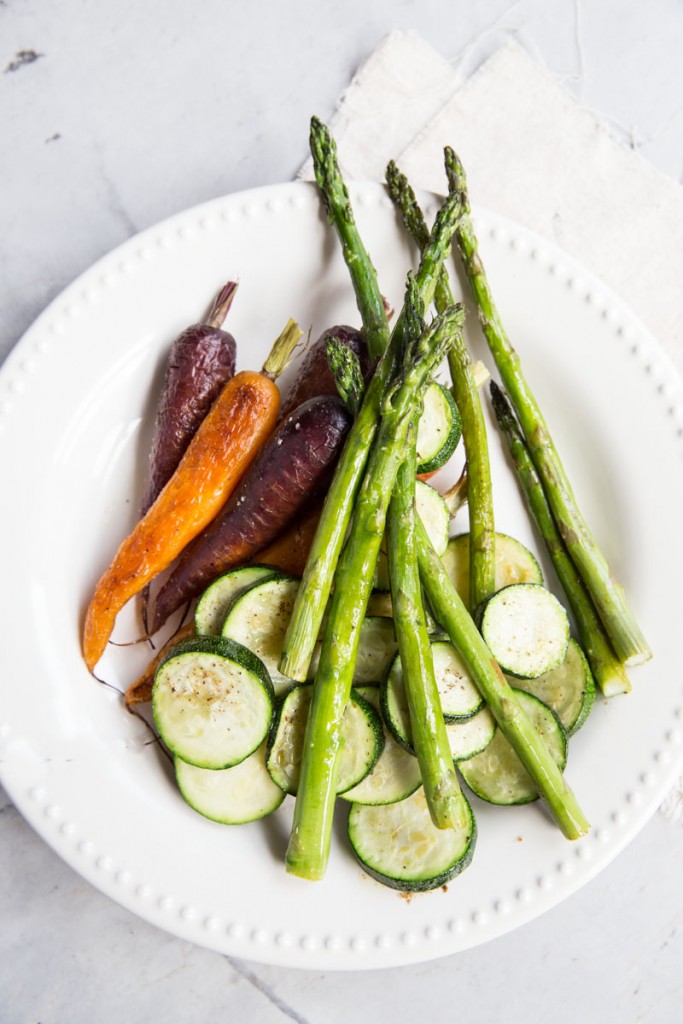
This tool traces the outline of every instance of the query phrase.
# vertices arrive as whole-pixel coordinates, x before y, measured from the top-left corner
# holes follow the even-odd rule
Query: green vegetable
[[[383,884],[404,892],[422,892],[441,887],[465,869],[471,861],[476,840],[476,823],[467,802],[462,798],[468,811],[468,819],[461,828],[444,830],[435,828],[430,816],[423,789],[419,788],[412,796],[401,801],[382,806],[353,805],[348,819],[348,834],[353,850],[365,871]]]
[[[381,421],[355,505],[349,533],[336,572],[306,732],[300,783],[285,865],[290,872],[312,880],[323,876],[328,861],[334,803],[336,764],[340,740],[343,711],[349,696],[362,622],[370,593],[391,495],[399,468],[405,455],[406,441],[423,387],[446,352],[453,331],[461,329],[463,314],[461,306],[437,317],[419,336],[415,337],[420,305],[418,284],[411,278],[401,319],[409,332],[402,366],[393,379],[382,405]],[[306,596],[305,578],[300,594]]]
[[[308,558],[301,589],[296,602],[285,640],[280,668],[282,674],[297,680],[305,680],[332,586],[332,581],[339,556],[348,528],[355,499],[360,486],[370,450],[377,431],[382,403],[397,362],[407,340],[407,320],[402,311],[392,333],[389,345],[381,359],[366,391],[363,403],[349,434],[330,487]],[[437,276],[450,247],[450,242],[459,214],[459,202],[449,197],[439,211],[430,240],[415,276],[415,287],[422,305],[426,308],[432,299]],[[365,281],[369,288],[371,282],[369,278]]]
[[[459,764],[459,768],[468,787],[486,802],[502,805],[524,804],[538,799],[538,791],[532,779],[503,733],[498,731],[486,750]],[[556,714],[533,695],[520,690],[514,690],[515,697],[540,739],[548,748],[559,769],[563,769],[566,762],[567,745],[565,732]]]
[[[174,645],[157,668],[152,695],[152,703],[155,725],[166,746],[185,762],[207,769],[224,769],[240,763],[258,748],[268,733],[273,715],[273,686],[263,663],[248,648],[220,637],[205,636],[188,638]]]
[[[312,117],[310,129],[310,146],[316,180],[320,189],[328,217],[338,234],[342,247],[342,252],[349,270],[363,324],[365,339],[371,361],[382,355],[388,345],[390,333],[383,300],[378,287],[376,273],[356,226],[355,220],[348,193],[338,165],[335,142],[327,126],[317,118]]]
[[[487,436],[482,407],[470,357],[463,339],[456,337],[448,355],[454,397],[460,416],[467,461],[468,482],[468,502],[470,522],[470,584],[471,606],[475,609],[495,591],[495,535],[492,488]],[[386,176],[390,196],[401,214],[406,229],[422,251],[428,240],[428,229],[415,195],[407,179],[393,161],[388,165]],[[446,308],[454,302],[446,270],[442,267],[435,294],[436,309]]]
[[[490,387],[494,411],[500,428],[507,442],[522,490],[550,557],[573,614],[582,644],[595,679],[605,696],[629,692],[632,687],[622,664],[615,654],[606,632],[580,576],[570,557],[552,513],[543,485],[518,424],[502,391],[492,382]]]
[[[565,469],[540,408],[522,371],[520,359],[510,342],[500,319],[478,249],[478,243],[470,215],[466,181],[463,166],[449,147],[446,151],[446,167],[451,189],[461,196],[464,212],[456,231],[456,240],[479,313],[480,321],[490,349],[518,418],[532,458],[542,482],[562,539],[593,601],[618,657],[626,665],[636,665],[650,659],[651,651],[627,602],[623,589],[615,579],[579,508]]]
[[[418,556],[422,581],[433,613],[459,651],[498,725],[528,772],[552,815],[565,836],[570,839],[579,838],[589,830],[588,821],[545,744],[536,733],[484,641],[438,557],[430,546],[424,532],[418,523]]]
[[[388,550],[392,599],[404,688],[408,705],[413,746],[419,763],[425,795],[433,823],[439,828],[463,828],[466,824],[469,810],[463,797],[454,770],[434,668],[423,604],[416,553],[415,532],[416,527],[415,490],[416,463],[415,440],[417,421],[416,416],[408,435],[408,453],[399,471],[389,507],[388,524]]]

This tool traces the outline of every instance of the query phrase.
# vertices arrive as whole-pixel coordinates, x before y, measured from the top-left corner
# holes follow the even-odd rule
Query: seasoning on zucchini
[[[414,794],[399,802],[378,806],[354,804],[351,809],[348,822],[348,834],[353,850],[365,871],[383,884],[405,892],[418,892],[431,890],[443,886],[469,865],[473,854],[476,838],[476,823],[469,804],[463,799],[468,812],[467,826],[457,829],[438,829],[433,824],[421,786]]]
[[[238,644],[219,637],[193,637],[174,645],[160,664],[156,672],[152,698],[154,720],[160,736],[171,752],[190,764],[209,769],[223,769],[239,763],[260,746],[269,731],[273,714],[273,686],[262,663],[252,652]]]
[[[537,677],[562,664],[566,654],[569,638],[569,620],[565,609],[551,592],[540,584],[515,584],[504,588],[493,595],[485,604],[480,621],[481,633],[492,654],[502,670],[512,675],[527,678]]]
[[[574,638],[570,638],[566,656],[561,665],[534,679],[514,679],[512,685],[536,696],[557,714],[569,736],[575,733],[584,723],[594,703],[595,691],[595,682],[585,654],[580,646]]]
[[[493,804],[508,805],[528,803],[538,799],[538,791],[531,778],[502,732],[498,730],[490,743],[483,752],[459,764],[460,771],[465,782],[474,793],[482,799]],[[514,688],[513,693],[535,729],[546,745],[559,768],[564,769],[567,751],[566,734],[556,714],[535,696]]]
[[[280,704],[275,725],[269,740],[266,762],[267,769],[274,782],[286,793],[297,794],[301,761],[303,755],[304,737],[313,688],[309,683],[295,686],[285,695]],[[343,714],[342,737],[336,792],[341,793],[359,783],[371,771],[380,755],[383,744],[383,732],[380,719],[371,704],[356,692],[352,692]]]
[[[277,575],[277,570],[268,566],[256,565],[245,565],[222,574],[209,585],[198,600],[195,610],[195,632],[201,635],[220,635],[224,621],[233,602],[249,587],[255,583]]]

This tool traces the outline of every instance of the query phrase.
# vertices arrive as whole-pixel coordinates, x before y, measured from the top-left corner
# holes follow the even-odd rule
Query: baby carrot
[[[127,601],[170,564],[218,513],[276,423],[279,407],[279,393],[274,380],[286,363],[301,333],[291,320],[275,345],[261,373],[243,370],[225,384],[191,442],[176,470],[151,507],[120,546],[112,562],[98,582],[86,613],[82,649],[87,668],[92,671],[102,655],[113,630],[116,617]]]

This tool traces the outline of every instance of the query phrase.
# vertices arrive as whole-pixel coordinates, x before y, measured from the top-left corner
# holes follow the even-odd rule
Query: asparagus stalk
[[[452,391],[461,416],[463,440],[465,448],[469,478],[468,497],[470,528],[470,607],[474,609],[495,592],[495,533],[492,486],[487,434],[483,411],[470,357],[463,339],[459,336],[454,338],[453,344],[448,353],[448,362],[453,385]],[[387,168],[386,177],[389,194],[400,213],[407,230],[422,251],[429,237],[427,225],[414,192],[407,178],[392,160]],[[435,294],[435,303],[438,310],[448,307],[454,301],[445,266],[440,273]]]
[[[418,556],[421,579],[434,615],[460,653],[502,731],[531,777],[555,821],[568,839],[576,839],[587,833],[590,826],[573,793],[549,752],[545,743],[532,726],[484,641],[432,546],[422,524],[418,519],[417,528]]]
[[[424,791],[432,820],[437,828],[459,827],[467,823],[468,812],[455,772],[436,680],[422,597],[417,559],[415,532],[416,517],[415,490],[417,463],[415,444],[418,416],[411,425],[407,440],[407,454],[399,471],[388,513],[388,550],[393,612],[410,718],[413,743],[420,767]]]
[[[384,303],[378,287],[376,272],[358,231],[347,189],[339,168],[335,142],[327,126],[317,118],[312,117],[310,129],[310,144],[316,180],[321,191],[328,217],[336,230],[342,246],[342,252],[350,273],[371,362],[382,355],[387,346],[390,333]]]
[[[573,563],[569,557],[552,515],[541,481],[510,405],[500,388],[492,381],[490,385],[493,408],[500,428],[507,442],[522,490],[550,557],[573,614],[582,644],[595,678],[603,694],[607,697],[630,691],[631,685],[623,666],[616,656],[584,585]]]
[[[372,585],[389,502],[399,468],[405,456],[406,437],[422,390],[434,368],[444,356],[452,331],[462,325],[462,306],[437,318],[418,340],[411,339],[406,351],[406,361],[397,383],[392,383],[382,404],[380,424],[354,511],[350,532],[338,564],[304,738],[304,750],[291,834],[286,856],[286,867],[289,872],[308,879],[320,879],[324,874],[328,860],[334,807],[337,755],[340,747],[342,717],[351,689],[361,627]],[[415,301],[417,289],[412,287],[413,298],[405,306]]]
[[[579,508],[565,469],[537,402],[523,374],[519,357],[511,344],[502,324],[478,250],[478,243],[470,215],[466,180],[463,167],[453,150],[446,148],[446,167],[450,188],[461,196],[464,210],[456,231],[457,243],[478,309],[481,324],[504,385],[519,419],[530,453],[543,484],[559,530],[568,552],[589,592],[618,657],[625,665],[637,665],[651,658],[651,651],[627,602],[623,589],[614,577]]]
[[[360,362],[356,354],[349,347],[333,336],[326,341],[326,353],[329,367],[334,377],[339,395],[355,419],[362,403],[365,387]]]
[[[291,679],[305,680],[331,589],[332,580],[351,516],[351,512],[377,428],[382,400],[406,339],[406,316],[402,311],[392,332],[388,346],[377,367],[365,394],[364,401],[349,434],[326,498],[307,562],[283,646],[280,671]],[[450,252],[450,243],[460,212],[459,201],[449,196],[439,212],[428,244],[415,277],[415,285],[421,304],[426,308],[432,300],[437,277],[446,255]]]

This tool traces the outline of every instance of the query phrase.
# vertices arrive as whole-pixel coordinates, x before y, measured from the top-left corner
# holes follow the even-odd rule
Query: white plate
[[[357,322],[354,300],[336,239],[322,217],[314,186],[296,183],[236,195],[195,208],[139,235],[99,262],[52,304],[13,351],[0,373],[0,465],[3,478],[1,627],[4,656],[0,742],[1,778],[13,800],[44,839],[85,878],[136,914],[189,941],[254,960],[327,970],[383,967],[446,955],[516,928],[572,893],[608,864],[651,816],[673,781],[680,764],[683,696],[677,639],[683,559],[679,521],[683,500],[682,386],[658,346],[617,299],[568,257],[515,225],[483,211],[476,215],[481,243],[500,309],[558,441],[589,520],[628,592],[657,656],[633,674],[634,692],[607,704],[601,698],[584,729],[572,740],[567,775],[594,827],[588,837],[572,845],[552,826],[539,805],[500,810],[474,801],[480,837],[472,866],[446,890],[407,899],[365,877],[350,854],[340,815],[327,877],[317,884],[287,876],[282,863],[292,803],[264,822],[232,829],[206,821],[182,803],[166,765],[140,722],[124,712],[116,692],[91,680],[79,656],[79,626],[91,588],[135,518],[159,372],[166,348],[178,332],[199,317],[222,282],[237,276],[241,283],[228,324],[238,340],[240,365],[256,367],[289,315],[314,335],[335,322]],[[383,190],[374,184],[352,189],[358,219],[390,302],[400,305],[409,254]],[[537,546],[495,432],[491,441],[498,527]],[[99,668],[107,682],[124,689],[147,656],[143,648],[111,648]],[[121,640],[134,635],[132,617],[122,614],[115,633]],[[476,354],[484,354],[473,316],[469,329]]]

